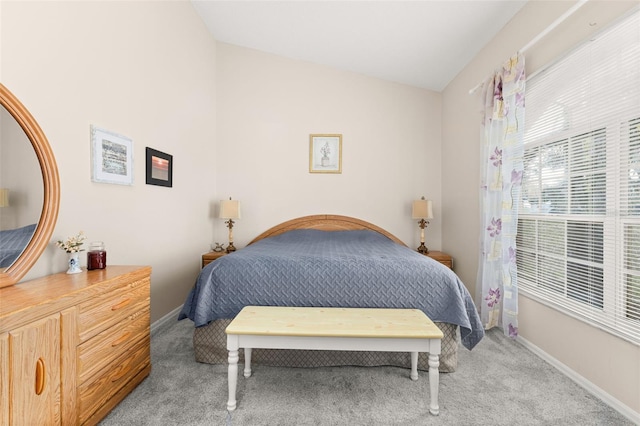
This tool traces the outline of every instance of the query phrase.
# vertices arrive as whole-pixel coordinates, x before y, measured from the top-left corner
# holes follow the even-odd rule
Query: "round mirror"
[[[41,193],[34,196],[42,198],[42,206],[39,220],[35,223],[13,229],[1,229],[3,235],[0,239],[0,253],[7,257],[6,266],[0,267],[0,288],[15,284],[27,273],[45,249],[50,239],[57,218],[59,205],[59,181],[57,167],[52,150],[42,130],[29,112],[20,102],[5,86],[0,83],[0,105],[7,111],[2,111],[2,131],[0,135],[0,163],[4,170],[17,161],[10,157],[16,150],[15,148],[22,138],[24,144],[32,148],[38,161],[43,189]],[[11,194],[11,188],[1,188],[0,193],[0,205],[7,205],[7,192]],[[24,133],[25,138],[10,129],[18,126]],[[19,138],[8,142],[7,138]],[[5,150],[5,146],[14,148]]]

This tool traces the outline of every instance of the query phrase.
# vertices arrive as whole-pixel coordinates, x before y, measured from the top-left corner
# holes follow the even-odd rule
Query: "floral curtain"
[[[524,57],[520,54],[516,54],[507,61],[484,83],[482,93],[483,111],[481,161],[481,221],[482,226],[480,258],[476,293],[479,297],[477,304],[485,328],[501,327],[506,335],[516,338],[518,331],[518,306],[517,302],[518,294],[516,256],[516,239],[518,211],[523,170],[524,98],[525,82]]]

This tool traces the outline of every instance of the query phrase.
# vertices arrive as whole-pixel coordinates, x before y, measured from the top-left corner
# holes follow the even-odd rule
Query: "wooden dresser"
[[[150,267],[109,265],[106,269],[87,271],[73,275],[57,274],[0,289],[0,425],[65,425],[96,424],[150,373]]]

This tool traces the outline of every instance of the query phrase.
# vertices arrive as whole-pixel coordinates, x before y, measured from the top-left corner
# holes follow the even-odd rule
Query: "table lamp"
[[[0,207],[5,207],[9,206],[9,189],[5,188],[0,188]]]
[[[227,254],[236,250],[233,244],[233,231],[232,231],[234,222],[233,219],[238,219],[241,217],[240,210],[240,204],[238,200],[232,200],[230,196],[229,200],[220,200],[220,213],[219,217],[223,219],[228,219],[224,222],[226,223],[229,229],[229,243],[226,249]]]
[[[412,219],[420,219],[418,223],[421,230],[421,234],[420,239],[421,243],[417,250],[419,253],[426,254],[429,252],[428,248],[424,245],[425,240],[424,229],[430,223],[425,219],[432,219],[433,217],[432,204],[431,200],[426,200],[424,196],[419,200],[413,201],[412,210]]]

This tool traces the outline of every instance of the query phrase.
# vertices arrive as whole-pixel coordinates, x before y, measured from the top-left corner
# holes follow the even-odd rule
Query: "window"
[[[532,78],[527,82],[524,168],[517,240],[517,258],[519,285],[522,292],[554,307],[634,342],[640,343],[640,12],[636,11],[602,32]]]

